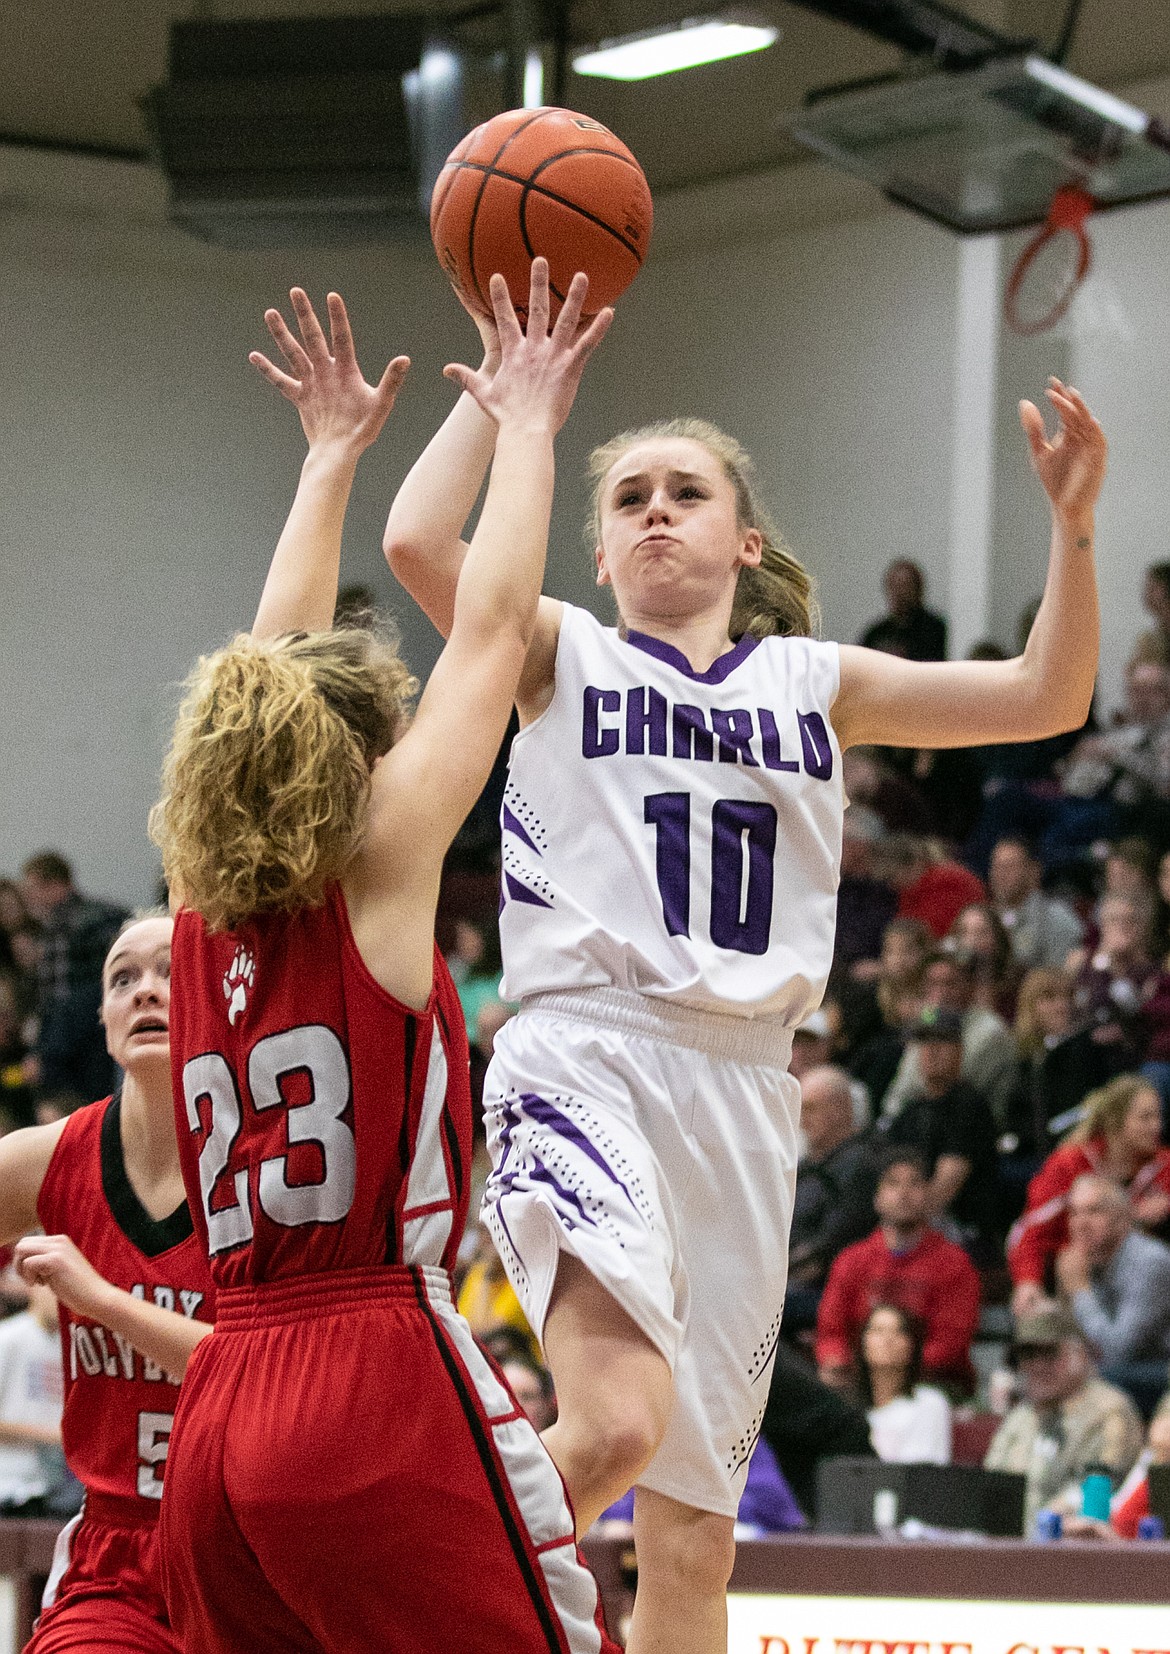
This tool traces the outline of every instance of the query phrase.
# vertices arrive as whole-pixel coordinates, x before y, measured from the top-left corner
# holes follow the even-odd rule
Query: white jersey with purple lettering
[[[695,672],[679,650],[647,635],[604,627],[584,610],[563,606],[553,702],[514,739],[503,809],[502,995],[511,1001],[551,992],[610,986],[696,1009],[798,1024],[821,1000],[832,959],[844,803],[840,754],[829,716],[839,683],[838,646],[802,638],[743,639],[704,672]]]

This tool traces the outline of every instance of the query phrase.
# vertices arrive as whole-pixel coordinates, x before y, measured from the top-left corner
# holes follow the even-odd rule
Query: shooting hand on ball
[[[327,298],[330,326],[328,341],[305,291],[295,287],[289,292],[301,336],[298,341],[276,308],[265,312],[267,327],[290,372],[284,372],[259,351],[250,352],[250,363],[297,408],[310,448],[338,447],[357,455],[375,441],[390,412],[411,363],[404,355],[391,361],[376,386],[365,382],[358,364],[345,305],[338,293],[330,293]]]
[[[503,276],[492,275],[490,290],[500,350],[499,366],[493,374],[486,363],[476,372],[458,363],[444,368],[445,375],[460,385],[498,425],[525,425],[557,432],[568,417],[586,362],[608,330],[613,317],[612,309],[605,308],[587,322],[582,322],[582,311],[588,290],[588,278],[580,272],[574,277],[564,304],[551,330],[547,260],[538,257],[532,264],[527,329],[522,331]]]

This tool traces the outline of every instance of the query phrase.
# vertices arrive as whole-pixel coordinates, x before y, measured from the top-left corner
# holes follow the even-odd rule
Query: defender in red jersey
[[[492,282],[503,352],[496,376],[448,368],[499,423],[489,495],[461,576],[451,636],[408,728],[406,668],[374,633],[330,628],[335,603],[342,520],[357,458],[382,427],[407,364],[398,358],[375,389],[361,381],[341,300],[330,294],[330,343],[301,290],[292,291],[302,341],[271,311],[266,319],[291,373],[252,358],[297,406],[310,446],[296,500],[273,560],[253,631],[198,665],[181,711],[152,826],[178,903],[172,1059],[184,1175],[219,1289],[216,1332],[195,1352],[176,1419],[162,1518],[167,1601],[184,1646],[210,1654],[379,1650],[591,1654],[607,1649],[595,1584],[578,1556],[565,1490],[536,1433],[452,1306],[449,1271],[466,1214],[470,1129],[466,1040],[453,986],[432,941],[442,857],[484,783],[503,735],[533,628],[552,500],[552,438],[568,413],[585,360],[608,326],[608,312],[582,326],[583,276],[550,331],[546,264],[534,263],[528,331],[522,334],[501,279]]]
[[[86,1489],[83,1512],[64,1528],[30,1651],[41,1654],[115,1648],[150,1654],[178,1654],[163,1598],[158,1552],[158,1518],[177,1388],[190,1352],[208,1331],[215,1300],[204,1251],[187,1209],[177,1155],[170,1086],[168,1024],[171,919],[160,915],[133,923],[115,940],[103,972],[103,1016],[109,1049],[126,1076],[120,1092],[52,1125],[23,1130],[0,1140],[0,1230],[9,1239],[40,1224],[48,1233],[19,1241],[15,1261],[26,1279],[50,1284],[60,1300],[65,1392],[62,1432],[67,1462]]]

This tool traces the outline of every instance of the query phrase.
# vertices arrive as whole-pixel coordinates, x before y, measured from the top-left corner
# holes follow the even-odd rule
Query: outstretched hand
[[[503,276],[492,275],[490,289],[500,353],[499,366],[492,372],[487,361],[477,372],[460,363],[446,366],[444,374],[461,386],[497,424],[516,423],[547,427],[554,435],[567,419],[587,360],[605,335],[613,319],[613,309],[604,308],[588,322],[581,321],[589,281],[582,272],[575,275],[559,315],[549,329],[548,261],[538,257],[532,264],[527,329],[522,331]]]
[[[331,333],[328,341],[305,291],[295,287],[289,293],[301,336],[298,341],[277,309],[265,311],[265,323],[290,372],[284,372],[258,350],[250,353],[249,362],[296,407],[310,447],[337,444],[360,452],[375,441],[390,412],[411,363],[404,355],[391,361],[376,386],[365,382],[357,362],[345,304],[336,292],[326,296]]]
[[[1030,446],[1031,462],[1057,514],[1070,518],[1093,510],[1106,470],[1107,446],[1103,431],[1078,391],[1052,377],[1046,394],[1058,417],[1060,427],[1050,441],[1046,434],[1044,416],[1031,401],[1020,402],[1020,419]]]

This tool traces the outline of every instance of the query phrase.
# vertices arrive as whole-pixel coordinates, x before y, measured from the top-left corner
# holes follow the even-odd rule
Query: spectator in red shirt
[[[1077,1178],[1089,1171],[1107,1176],[1127,1188],[1136,1225],[1164,1240],[1170,1232],[1170,1151],[1161,1146],[1161,1104],[1156,1090],[1139,1075],[1121,1075],[1086,1098],[1084,1119],[1049,1157],[1029,1184],[1025,1211],[1008,1236],[1007,1257],[1014,1284],[1012,1307],[1017,1316],[1033,1313],[1052,1283],[1052,1268],[1056,1255],[1068,1242],[1067,1204],[1069,1192]]]
[[[969,904],[987,902],[987,892],[982,880],[958,863],[943,857],[932,856],[927,841],[907,834],[891,836],[882,848],[882,863],[886,878],[898,893],[897,917],[921,919],[938,941],[945,937],[961,911]]]
[[[915,1149],[892,1148],[883,1158],[874,1206],[880,1223],[871,1236],[843,1250],[832,1265],[818,1311],[816,1352],[821,1378],[842,1386],[851,1376],[854,1350],[863,1324],[877,1304],[891,1305],[908,1310],[926,1323],[922,1374],[929,1379],[947,1379],[969,1388],[974,1378],[969,1351],[979,1316],[980,1290],[978,1274],[963,1249],[927,1225],[930,1184],[925,1160]]]

